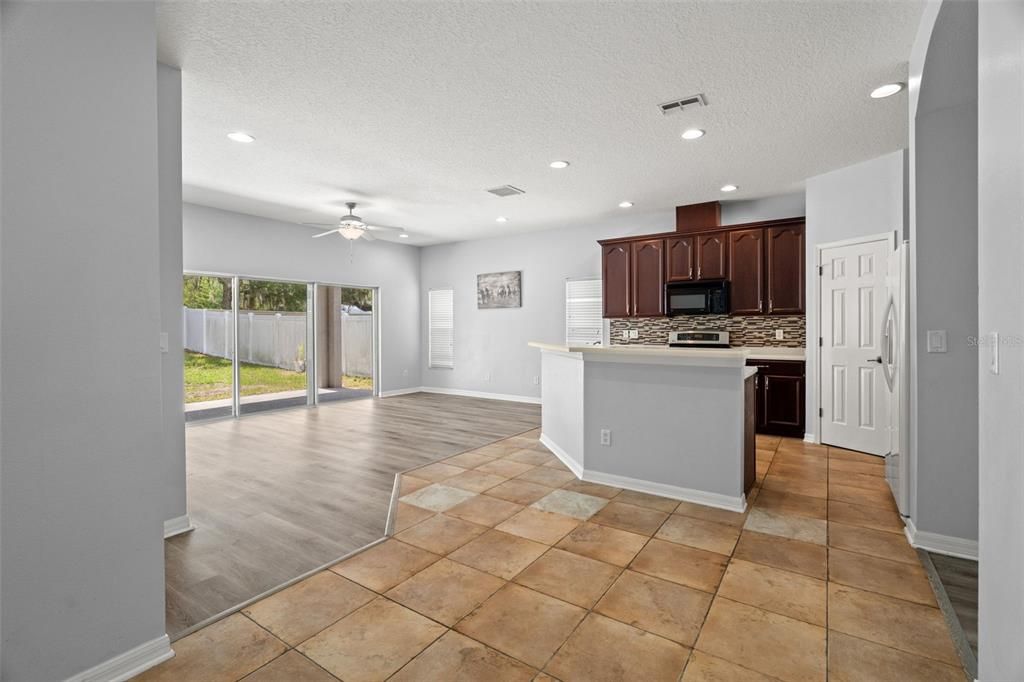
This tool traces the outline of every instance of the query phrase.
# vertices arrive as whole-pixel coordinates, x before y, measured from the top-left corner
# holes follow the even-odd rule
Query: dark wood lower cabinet
[[[797,437],[803,437],[805,432],[805,363],[801,361],[778,361],[748,360],[746,365],[758,367],[758,372],[755,377],[756,429],[757,433]]]
[[[756,375],[746,379],[744,387],[744,394],[745,412],[743,434],[744,460],[743,473],[743,492],[747,495],[754,486],[756,479],[756,441],[755,437],[756,427],[756,391],[757,379]]]

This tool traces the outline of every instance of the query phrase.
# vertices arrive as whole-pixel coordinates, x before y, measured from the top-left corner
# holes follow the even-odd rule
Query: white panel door
[[[886,386],[882,368],[882,320],[887,304],[886,276],[891,248],[889,241],[874,241],[823,249],[821,253],[821,316],[819,321],[821,338],[821,437],[823,443],[882,456],[889,452],[890,394]]]

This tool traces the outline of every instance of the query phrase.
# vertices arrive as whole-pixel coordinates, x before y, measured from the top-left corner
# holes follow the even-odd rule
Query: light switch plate
[[[169,353],[169,337],[167,332],[161,332],[159,337],[159,341],[160,349],[161,353]]]
[[[778,340],[784,340],[784,330],[780,329],[776,329],[778,330],[775,330],[775,339]]]
[[[927,330],[927,353],[947,353],[947,330]]]
[[[629,329],[629,335],[630,339],[638,339],[639,337],[639,330],[635,329],[631,329],[630,331]]]

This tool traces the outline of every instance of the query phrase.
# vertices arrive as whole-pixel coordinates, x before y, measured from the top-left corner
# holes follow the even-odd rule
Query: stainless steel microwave
[[[694,283],[688,282],[670,283],[666,285],[666,310],[670,316],[685,315],[729,314],[729,282],[722,280]]]

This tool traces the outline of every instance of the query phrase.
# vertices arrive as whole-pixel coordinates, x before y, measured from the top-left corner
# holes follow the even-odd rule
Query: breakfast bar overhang
[[[530,342],[541,354],[542,443],[582,480],[654,494],[735,511],[743,511],[755,474],[754,407],[754,367],[747,367],[744,350],[685,349],[627,346],[569,346]]]

